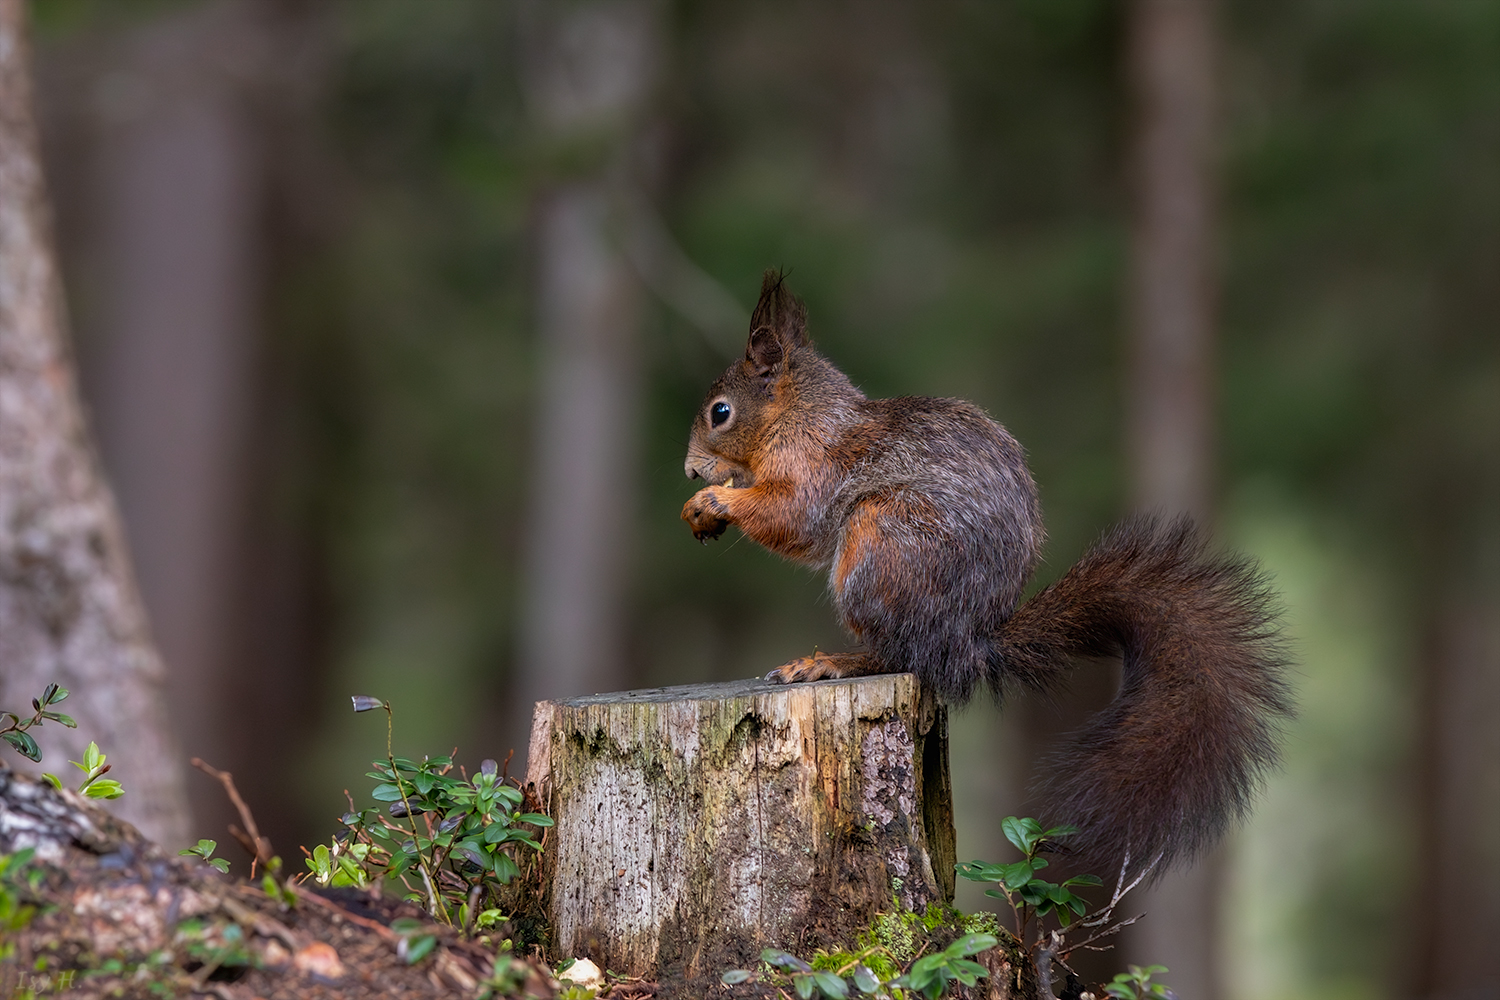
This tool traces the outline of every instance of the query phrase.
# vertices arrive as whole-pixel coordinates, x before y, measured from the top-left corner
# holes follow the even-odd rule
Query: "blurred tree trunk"
[[[237,672],[249,671],[263,684],[277,686],[266,664],[244,662],[248,515],[250,419],[256,385],[262,260],[262,145],[244,106],[266,39],[246,3],[220,0],[152,19],[123,36],[109,54],[112,69],[92,89],[108,94],[109,113],[97,119],[93,178],[99,210],[94,236],[101,277],[92,335],[96,346],[92,384],[103,458],[116,489],[146,601],[169,675],[168,701],[183,750],[250,777],[271,761],[235,755],[237,734],[252,724],[243,710],[252,700],[231,704]],[[211,833],[222,830],[234,813],[213,783],[193,781],[188,788],[197,826]],[[260,712],[256,743],[274,733],[275,712]]]
[[[1476,588],[1455,593],[1452,580],[1440,587],[1448,602],[1432,609],[1419,662],[1420,732],[1416,813],[1420,840],[1415,856],[1424,859],[1425,873],[1416,888],[1419,944],[1412,995],[1420,997],[1493,996],[1500,987],[1500,875],[1500,792],[1494,780],[1500,753],[1500,730],[1493,717],[1500,699],[1500,596],[1492,579],[1486,581],[1478,574],[1463,574]]]
[[[1500,995],[1500,801],[1500,728],[1493,717],[1500,702],[1500,423],[1495,422],[1493,398],[1478,407],[1454,386],[1453,372],[1491,372],[1486,389],[1495,385],[1496,342],[1480,328],[1454,325],[1423,347],[1432,352],[1417,441],[1421,450],[1407,457],[1414,489],[1408,514],[1418,548],[1413,588],[1421,640],[1414,665],[1417,735],[1414,799],[1418,841],[1412,857],[1421,859],[1421,871],[1411,888],[1417,946],[1405,992],[1423,998]]]
[[[538,331],[538,390],[526,559],[521,645],[512,716],[514,746],[525,747],[533,702],[607,691],[626,684],[625,574],[635,497],[636,430],[641,374],[639,336],[641,289],[623,250],[625,218],[637,183],[631,160],[644,104],[654,78],[658,51],[654,7],[648,2],[580,2],[527,7],[525,83],[534,118],[561,174],[539,198],[536,215],[536,319]]]
[[[302,753],[319,704],[320,628],[331,615],[320,603],[318,564],[296,484],[308,455],[299,408],[290,396],[289,338],[271,339],[276,283],[307,261],[309,246],[325,241],[334,204],[313,134],[317,89],[327,72],[325,8],[247,0],[213,0],[143,12],[121,25],[108,22],[41,46],[37,54],[38,116],[56,211],[60,262],[76,308],[72,316],[83,394],[98,429],[100,455],[117,495],[145,602],[168,672],[174,731],[183,750],[231,770],[273,843],[288,845],[312,838],[284,792],[287,771]],[[189,779],[189,797],[198,831],[219,832],[234,814],[217,784]]]
[[[110,755],[126,791],[118,810],[154,839],[172,846],[188,835],[182,765],[169,734],[162,693],[163,666],[151,639],[112,499],[100,473],[83,419],[64,327],[62,295],[51,244],[50,223],[33,119],[22,0],[0,0],[0,665],[0,707],[22,712],[47,682],[56,681],[74,692],[64,707],[79,723],[76,731],[48,724],[36,732],[50,770],[66,774],[65,760],[94,739]]]
[[[1138,508],[1171,514],[1186,512],[1205,525],[1211,522],[1213,481],[1213,344],[1216,289],[1213,193],[1215,82],[1214,5],[1206,0],[1134,0],[1129,9],[1126,62],[1135,113],[1132,140],[1133,221],[1128,299],[1129,351],[1127,418],[1133,502]],[[1223,864],[1220,848],[1191,868],[1168,875],[1136,905],[1148,914],[1128,940],[1133,962],[1165,964],[1171,971],[1165,979],[1180,996],[1209,1000],[1222,994],[1218,937]]]

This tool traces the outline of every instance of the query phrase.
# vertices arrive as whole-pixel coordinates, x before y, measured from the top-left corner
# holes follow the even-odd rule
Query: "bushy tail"
[[[1106,534],[1066,575],[1021,606],[1005,624],[999,637],[999,681],[1046,689],[1059,683],[1072,656],[1123,656],[1123,684],[1114,702],[1096,716],[1055,761],[1047,786],[1048,813],[1058,821],[1077,824],[1082,832],[1069,840],[1084,868],[1111,881],[1123,868],[1130,878],[1153,866],[1152,877],[1211,845],[1231,823],[1245,814],[1265,772],[1277,762],[1281,724],[1292,712],[1273,596],[1261,575],[1245,561],[1211,557],[1189,518],[1167,524],[1143,517],[1126,521]]]

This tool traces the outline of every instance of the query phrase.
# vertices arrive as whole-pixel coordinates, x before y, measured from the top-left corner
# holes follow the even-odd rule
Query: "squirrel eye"
[[[731,407],[727,402],[719,401],[712,405],[710,412],[710,416],[712,425],[717,427],[727,421],[731,412]]]

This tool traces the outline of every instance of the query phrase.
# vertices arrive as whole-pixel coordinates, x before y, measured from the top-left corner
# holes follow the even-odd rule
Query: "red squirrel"
[[[773,552],[827,573],[838,619],[862,651],[814,654],[777,667],[766,678],[784,683],[909,671],[947,703],[963,704],[983,685],[999,697],[1011,688],[1054,690],[1074,658],[1118,655],[1124,660],[1121,691],[1057,759],[1047,789],[1052,817],[1081,828],[1068,844],[1077,861],[1111,877],[1155,876],[1206,848],[1246,811],[1264,773],[1276,763],[1281,725],[1291,711],[1273,597],[1261,576],[1244,560],[1212,556],[1189,519],[1130,518],[1105,534],[1063,577],[1022,603],[1021,596],[1038,563],[1044,532],[1036,488],[1017,440],[978,407],[962,400],[916,397],[870,400],[810,343],[804,307],[775,272],[767,272],[744,353],[711,387],[692,425],[685,472],[709,482],[686,502],[681,515],[701,542],[719,537],[730,524]]]

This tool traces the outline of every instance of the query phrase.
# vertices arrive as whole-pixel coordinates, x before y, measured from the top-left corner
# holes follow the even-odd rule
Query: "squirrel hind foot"
[[[787,684],[867,675],[888,672],[880,668],[867,653],[826,653],[818,651],[812,655],[797,658],[767,673],[763,679],[775,683]]]

